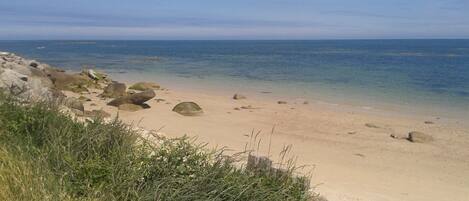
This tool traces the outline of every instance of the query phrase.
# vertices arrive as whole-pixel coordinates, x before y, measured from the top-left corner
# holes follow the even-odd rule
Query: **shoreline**
[[[127,72],[125,73],[109,73],[114,78],[119,81],[127,84],[142,81],[154,81],[175,90],[187,92],[207,93],[220,96],[231,96],[235,93],[240,93],[264,101],[276,102],[280,100],[284,100],[300,102],[305,101],[309,103],[332,109],[361,112],[368,112],[374,114],[392,115],[395,117],[407,117],[432,119],[437,118],[442,118],[454,121],[459,121],[464,122],[469,112],[465,111],[463,102],[456,105],[443,104],[439,103],[400,103],[391,100],[387,100],[383,97],[369,96],[361,97],[361,94],[352,94],[353,92],[347,92],[343,94],[336,91],[325,89],[328,87],[318,88],[307,88],[297,83],[274,83],[265,81],[226,79],[221,78],[217,79],[186,77],[181,77],[176,75],[166,74],[159,76],[153,73],[145,74],[141,72]]]

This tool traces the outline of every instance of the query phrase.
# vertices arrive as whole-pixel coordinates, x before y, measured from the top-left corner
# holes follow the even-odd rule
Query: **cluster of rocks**
[[[136,111],[151,107],[146,102],[152,99],[156,96],[155,91],[161,88],[158,84],[151,82],[139,82],[134,84],[127,89],[127,85],[112,80],[105,74],[96,71],[92,69],[85,69],[78,73],[67,73],[63,70],[52,67],[50,65],[27,59],[8,52],[0,52],[0,90],[6,93],[11,94],[19,98],[23,101],[56,101],[78,116],[88,117],[92,116],[109,117],[109,114],[101,110],[85,110],[83,102],[92,100],[82,95],[78,98],[72,97],[67,97],[62,91],[69,91],[79,94],[85,94],[90,92],[90,89],[99,89],[103,92],[98,96],[105,100],[111,99],[106,105],[117,107],[119,110],[132,111]],[[185,116],[195,116],[203,113],[202,108],[194,102],[182,102],[174,107],[173,111]]]
[[[4,52],[0,52],[0,87],[4,92],[12,94],[24,100],[39,99],[51,99],[60,94],[53,90],[53,82],[48,76],[49,73],[56,70],[45,64],[42,64],[33,60],[28,60],[11,53]]]

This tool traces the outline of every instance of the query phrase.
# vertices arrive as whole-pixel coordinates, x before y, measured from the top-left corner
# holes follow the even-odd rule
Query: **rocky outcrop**
[[[152,82],[138,82],[129,87],[129,89],[140,91],[153,90],[155,90],[160,89],[160,85],[157,84]]]
[[[3,52],[0,55],[0,87],[4,92],[12,94],[24,100],[35,100],[50,99],[54,98],[55,93],[51,90],[52,83],[44,71],[51,67],[33,60],[28,60],[11,53]]]
[[[99,96],[103,97],[108,98],[116,98],[121,97],[126,95],[126,86],[124,83],[112,82],[104,88],[103,93]]]
[[[129,104],[142,105],[147,101],[155,97],[156,95],[154,91],[152,90],[146,90],[146,91],[125,96],[117,98],[108,103],[108,105],[114,106],[117,107],[123,104]]]
[[[87,89],[91,87],[96,88],[100,86],[95,83],[94,83],[92,79],[86,76],[79,74],[68,74],[64,72],[51,71],[47,74],[53,83],[55,88],[62,90],[64,90],[71,91],[77,93],[86,92],[90,91]]]
[[[193,102],[183,102],[178,104],[173,108],[172,112],[173,111],[185,116],[197,116],[203,114],[203,111],[201,107],[197,104]]]

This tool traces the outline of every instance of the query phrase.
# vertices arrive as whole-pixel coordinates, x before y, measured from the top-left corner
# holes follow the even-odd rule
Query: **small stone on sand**
[[[281,104],[287,104],[287,102],[285,101],[279,101],[276,103]]]

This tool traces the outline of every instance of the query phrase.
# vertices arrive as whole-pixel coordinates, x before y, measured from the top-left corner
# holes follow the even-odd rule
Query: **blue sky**
[[[419,38],[469,38],[469,0],[230,0],[135,0],[131,1],[111,0],[0,0],[0,39],[334,39]]]

